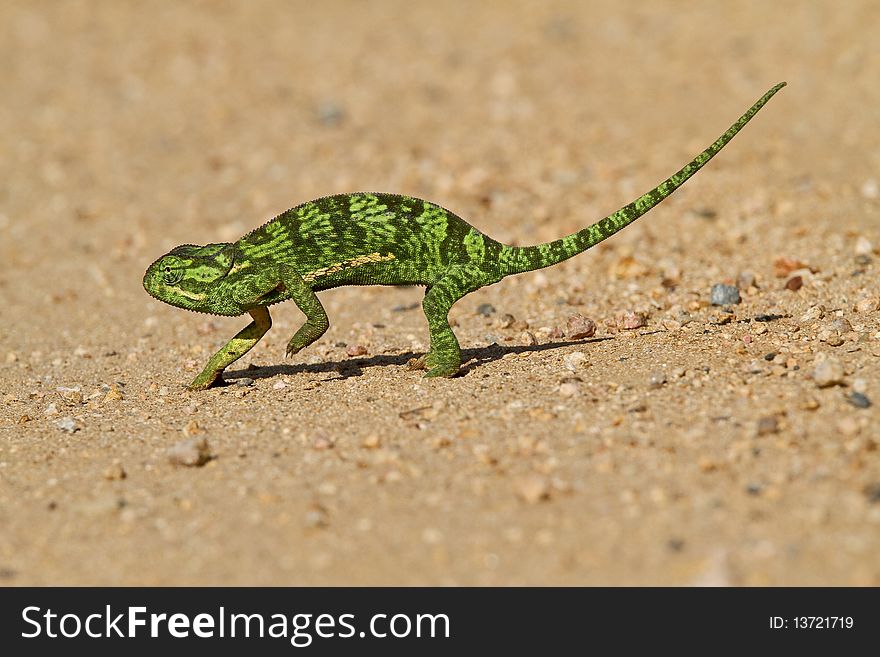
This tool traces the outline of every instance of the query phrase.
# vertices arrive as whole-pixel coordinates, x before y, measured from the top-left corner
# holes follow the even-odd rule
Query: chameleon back
[[[480,233],[455,214],[433,203],[406,196],[382,193],[355,193],[330,196],[311,201],[288,210],[242,238],[236,245],[244,261],[257,265],[262,261],[274,263],[285,262],[296,268],[304,279],[317,291],[343,285],[406,284],[433,285],[451,266],[469,260],[467,244],[479,236],[488,248],[500,249],[501,245]]]

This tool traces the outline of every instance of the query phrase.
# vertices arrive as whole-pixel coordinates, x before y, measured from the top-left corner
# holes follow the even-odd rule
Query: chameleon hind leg
[[[213,385],[220,377],[225,368],[250,350],[265,334],[271,328],[272,322],[271,317],[266,307],[258,307],[248,311],[253,321],[225,344],[209,361],[203,370],[187,387],[191,390],[204,390]]]
[[[430,351],[422,358],[417,361],[416,368],[423,365],[427,370],[424,377],[452,377],[458,373],[461,365],[461,355],[459,343],[449,324],[448,314],[453,304],[467,294],[481,287],[485,284],[480,271],[475,267],[461,266],[450,270],[436,283],[429,288],[425,295],[422,306],[427,320],[430,336]]]

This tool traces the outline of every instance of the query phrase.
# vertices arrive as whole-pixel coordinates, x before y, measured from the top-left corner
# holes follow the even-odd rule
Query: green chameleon
[[[414,364],[427,370],[425,377],[451,377],[459,372],[461,361],[460,345],[447,320],[451,306],[465,295],[509,276],[554,265],[585,251],[629,225],[667,197],[719,152],[785,83],[771,88],[724,134],[686,166],[653,189],[607,217],[567,237],[536,246],[516,247],[504,245],[486,236],[453,213],[430,202],[401,195],[381,193],[340,194],[306,202],[283,213],[233,243],[178,246],[149,266],[142,281],[147,292],[161,301],[188,310],[226,316],[250,315],[253,321],[220,349],[188,387],[193,390],[206,389],[220,380],[223,370],[251,349],[272,326],[268,306],[292,299],[307,318],[286,346],[288,357],[318,340],[329,327],[328,317],[315,292],[346,285],[423,285],[427,289],[422,303],[430,334],[430,350]]]

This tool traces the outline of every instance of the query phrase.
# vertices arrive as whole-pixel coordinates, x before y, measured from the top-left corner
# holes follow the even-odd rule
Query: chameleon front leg
[[[208,388],[216,382],[226,367],[246,353],[260,340],[271,327],[272,322],[268,309],[264,307],[258,307],[248,311],[253,319],[251,323],[232,338],[211,358],[203,370],[187,387],[191,390],[203,390]]]
[[[298,272],[287,267],[282,267],[281,271],[283,284],[291,298],[306,316],[306,321],[297,331],[287,345],[286,356],[291,356],[318,340],[329,328],[329,320],[326,312],[312,288],[305,282]]]

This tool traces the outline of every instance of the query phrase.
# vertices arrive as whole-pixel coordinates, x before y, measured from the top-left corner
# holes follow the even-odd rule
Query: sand
[[[880,53],[874,42],[878,3],[570,3],[4,2],[0,8],[0,260],[0,584],[574,585],[578,584],[880,585],[880,456],[877,433],[880,398],[880,189]],[[418,288],[342,288],[321,294],[333,326],[321,341],[290,360],[283,349],[303,318],[292,303],[273,308],[274,328],[256,348],[226,373],[232,385],[194,394],[183,387],[245,320],[191,314],[151,299],[140,286],[145,266],[176,244],[232,240],[292,205],[323,195],[356,190],[392,191],[424,197],[450,208],[493,237],[518,245],[547,241],[586,226],[657,184],[716,138],[763,92],[781,79],[790,83],[725,150],[670,200],[602,246],[552,269],[512,278],[464,298],[451,312],[468,361],[458,379],[424,380],[405,363],[428,346]],[[565,327],[576,314],[596,321],[594,338],[571,339]],[[714,284],[738,285],[740,304],[711,306]]]

